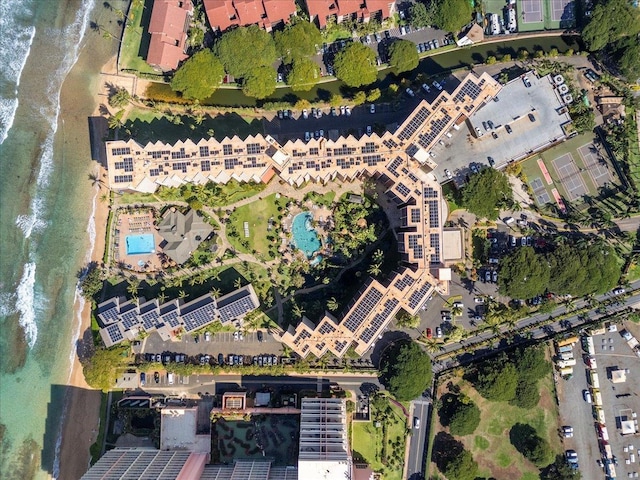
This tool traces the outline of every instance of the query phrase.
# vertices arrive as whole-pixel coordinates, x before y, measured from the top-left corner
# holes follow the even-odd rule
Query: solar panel
[[[420,129],[428,117],[430,112],[427,108],[423,106],[416,112],[407,124],[398,134],[398,138],[402,140],[407,140],[411,138],[415,133],[419,129]]]
[[[403,275],[394,282],[394,287],[398,289],[399,291],[403,291],[406,288],[412,285],[415,281],[411,276],[407,275]]]
[[[434,249],[434,253],[431,256],[431,263],[434,264],[440,263],[440,236],[437,232],[433,234],[430,234],[430,246]]]
[[[120,329],[120,324],[113,324],[106,327],[107,332],[112,343],[116,343],[122,341],[123,337],[122,333]]]
[[[368,326],[365,328],[360,336],[360,340],[368,344],[373,339],[377,332],[389,323],[392,318],[394,311],[399,304],[399,300],[395,298],[391,298],[385,302],[383,311],[375,314]]]
[[[358,329],[365,319],[370,311],[374,310],[378,302],[382,299],[383,295],[379,290],[372,286],[367,293],[357,301],[355,305],[351,310],[350,314],[345,318],[344,325],[347,329],[353,333]]]
[[[400,183],[396,185],[396,190],[402,195],[400,196],[407,197],[411,192],[411,191],[408,187],[401,183]]]
[[[404,160],[400,157],[396,157],[387,167],[387,169],[391,174],[397,178],[399,177],[398,168],[402,165],[403,161]]]
[[[425,203],[427,203],[429,208],[429,224],[430,228],[439,228],[439,200],[429,200]]]
[[[421,305],[424,301],[427,295],[430,291],[432,287],[428,282],[425,282],[419,289],[413,292],[409,298],[408,305],[411,310],[415,309]]]

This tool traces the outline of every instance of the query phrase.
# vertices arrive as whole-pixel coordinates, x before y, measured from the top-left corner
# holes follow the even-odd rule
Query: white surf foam
[[[35,345],[38,333],[38,328],[35,319],[35,282],[36,264],[33,262],[29,262],[24,265],[23,274],[16,291],[16,309],[20,314],[19,319],[19,323],[23,329],[27,343],[31,349]]]
[[[36,31],[36,27],[31,24],[34,14],[31,1],[25,0],[5,0],[0,3],[0,41],[0,89],[3,93],[0,97],[0,145],[4,142],[13,123],[18,105],[18,89],[21,75],[27,60]]]

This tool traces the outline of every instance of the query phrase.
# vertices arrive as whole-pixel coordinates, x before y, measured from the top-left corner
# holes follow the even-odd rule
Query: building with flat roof
[[[328,351],[342,357],[352,344],[359,355],[368,351],[401,308],[414,315],[434,292],[447,293],[451,273],[443,266],[443,248],[442,229],[447,213],[440,186],[432,172],[437,166],[432,151],[440,139],[457,125],[465,121],[500,92],[501,86],[488,74],[476,75],[471,73],[450,93],[443,90],[432,104],[423,99],[394,133],[372,134],[356,138],[350,135],[333,140],[322,138],[318,139],[289,141],[282,145],[269,136],[256,135],[245,138],[201,139],[197,143],[188,140],[169,145],[158,142],[141,145],[133,140],[106,142],[110,188],[120,191],[154,192],[159,186],[178,187],[186,183],[204,184],[208,182],[225,183],[230,180],[266,182],[275,175],[294,186],[309,182],[348,181],[364,176],[373,178],[385,186],[387,194],[396,205],[401,224],[397,232],[400,255],[409,268],[393,274],[384,282],[370,279],[344,312],[341,320],[328,313],[315,325],[305,316],[297,327],[290,327],[280,339],[302,357],[312,353],[319,357]]]
[[[183,332],[189,333],[200,329],[215,321],[227,324],[242,318],[251,311],[259,307],[260,302],[251,284],[220,297],[216,298],[209,294],[204,295],[186,303],[178,299],[161,304],[156,299],[146,300],[142,298],[128,300],[124,297],[114,297],[99,304],[97,308],[97,316],[100,327],[100,335],[106,347],[113,346],[125,340],[135,340],[141,332],[157,331],[164,341],[168,340]]]
[[[352,475],[352,460],[348,443],[346,415],[346,399],[314,398],[303,398],[301,404],[300,439],[299,446],[298,467],[299,477],[306,480],[345,479],[350,479]]]
[[[160,246],[165,254],[175,261],[179,265],[185,263],[201,242],[205,240],[213,231],[213,227],[204,220],[195,210],[191,209],[185,214],[174,208],[166,211],[158,225],[158,232],[163,239],[163,241]]]
[[[396,10],[395,0],[305,0],[306,7],[311,21],[315,21],[320,28],[325,28],[329,22],[341,23],[346,20],[353,20],[357,21],[368,22],[372,19],[380,21],[384,20],[390,17]]]
[[[211,437],[210,433],[198,433],[197,428],[198,407],[184,408],[169,407],[161,409],[160,450],[175,451],[186,451],[190,452],[210,454],[211,450]]]
[[[191,0],[154,0],[148,31],[151,36],[146,61],[152,66],[163,71],[171,71],[177,69],[179,63],[187,58],[186,51],[186,44],[193,8]]]
[[[231,27],[257,25],[269,32],[276,27],[288,23],[291,17],[296,15],[296,9],[295,0],[203,0],[205,11],[210,25],[213,30],[223,32]]]

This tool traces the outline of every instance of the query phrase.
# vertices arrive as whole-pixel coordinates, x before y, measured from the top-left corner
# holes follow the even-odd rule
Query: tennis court
[[[566,22],[574,20],[574,0],[550,0],[551,15],[551,19],[554,21]]]
[[[604,158],[600,154],[592,142],[580,147],[577,149],[584,163],[585,167],[591,176],[596,186],[601,187],[611,181],[611,177],[608,164]]]
[[[582,179],[579,171],[570,153],[566,153],[552,162],[560,180],[572,201],[576,200],[589,192]]]
[[[543,21],[542,0],[521,0],[521,15],[523,23],[535,23]],[[562,1],[560,0],[552,0],[555,1]]]
[[[541,179],[539,177],[534,179],[530,182],[530,186],[534,193],[536,200],[540,206],[550,202],[551,200],[550,196],[548,192]]]

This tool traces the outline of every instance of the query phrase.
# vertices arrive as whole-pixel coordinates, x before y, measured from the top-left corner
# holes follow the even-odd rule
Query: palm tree
[[[165,303],[167,296],[164,292],[160,292],[160,293],[157,297],[159,304],[161,304]]]
[[[292,307],[292,314],[297,318],[302,318],[302,316],[306,313],[304,309],[296,303],[294,303]]]
[[[113,130],[121,128],[123,125],[123,118],[124,112],[125,111],[121,110],[116,113],[108,118],[108,125],[109,129]]]
[[[339,304],[334,296],[327,300],[327,308],[331,311],[335,311],[339,308]]]
[[[435,353],[439,351],[444,350],[444,346],[443,345],[438,339],[432,338],[431,339],[427,339],[424,343],[426,351],[429,353]]]
[[[180,290],[178,294],[178,298],[181,299],[185,299],[190,295],[183,290]]]
[[[211,296],[215,297],[219,297],[221,293],[221,291],[219,288],[215,287],[213,287],[210,291]]]
[[[375,250],[372,257],[374,262],[377,263],[381,264],[384,258],[384,252],[380,249],[376,249],[378,250]]]
[[[127,292],[131,294],[133,298],[137,298],[138,294],[138,290],[140,289],[140,280],[135,277],[134,277],[130,279],[129,278],[128,283]]]
[[[234,283],[234,287],[237,289],[241,288],[242,286],[242,281],[240,277],[239,277],[235,279]]]
[[[458,316],[462,316],[463,312],[463,308],[459,305],[454,305],[451,310],[452,316],[456,317]]]
[[[378,276],[381,272],[381,265],[378,263],[374,263],[372,264],[371,264],[368,270],[368,273],[373,276]]]

